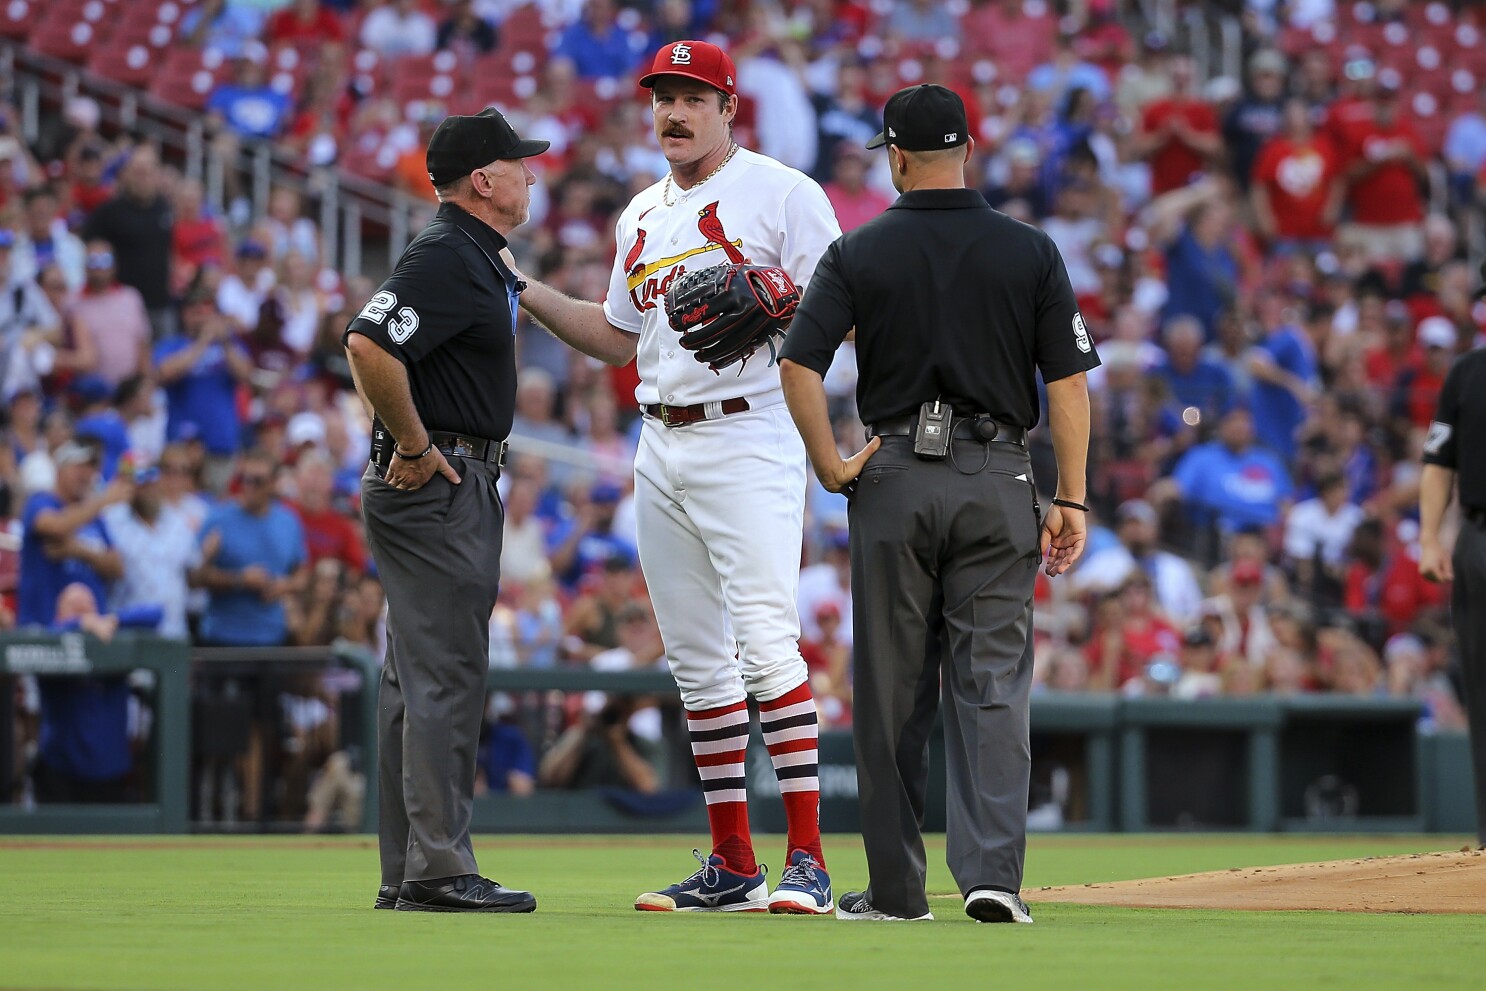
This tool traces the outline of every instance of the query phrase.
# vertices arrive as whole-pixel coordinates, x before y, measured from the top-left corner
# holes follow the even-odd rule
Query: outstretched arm
[[[521,305],[557,338],[582,353],[615,366],[625,365],[635,358],[638,336],[613,325],[606,317],[601,304],[573,298],[551,287],[527,277],[516,269],[513,256],[508,248],[501,251],[503,262],[528,285],[521,295]]]

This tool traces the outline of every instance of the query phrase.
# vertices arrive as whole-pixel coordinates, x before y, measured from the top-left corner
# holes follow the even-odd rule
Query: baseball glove
[[[801,292],[782,268],[733,263],[685,273],[673,283],[664,296],[670,326],[680,334],[680,344],[715,373],[738,362],[745,363],[762,345],[769,344],[772,366],[777,358],[775,341],[793,316],[801,298]]]

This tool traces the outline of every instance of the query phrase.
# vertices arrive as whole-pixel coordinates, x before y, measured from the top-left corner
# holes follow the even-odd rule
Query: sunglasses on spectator
[[[104,252],[91,254],[87,255],[86,264],[87,268],[98,270],[110,268],[114,266],[114,258],[113,254]]]

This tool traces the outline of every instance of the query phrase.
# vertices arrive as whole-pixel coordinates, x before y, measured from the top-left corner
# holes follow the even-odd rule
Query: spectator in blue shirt
[[[1163,248],[1166,264],[1166,279],[1169,295],[1162,314],[1163,321],[1186,314],[1199,319],[1207,342],[1214,340],[1219,315],[1234,304],[1239,277],[1238,260],[1231,247],[1234,242],[1238,217],[1231,204],[1233,195],[1223,183],[1209,177],[1159,197],[1150,206],[1150,237]]]
[[[588,0],[581,19],[569,26],[562,34],[552,54],[572,60],[581,79],[626,78],[638,65],[644,55],[647,39],[644,33],[627,31],[618,24],[613,0]]]
[[[56,469],[56,491],[32,494],[23,510],[23,534],[16,619],[19,626],[49,627],[56,618],[58,600],[64,588],[77,582],[90,590],[97,601],[106,601],[108,584],[123,575],[123,562],[99,516],[110,505],[127,501],[132,496],[132,483],[118,478],[102,491],[94,491],[99,455],[94,446],[69,439],[51,455]]]
[[[1307,405],[1315,398],[1319,383],[1318,364],[1314,346],[1307,332],[1296,324],[1283,298],[1267,294],[1259,300],[1260,319],[1266,330],[1265,336],[1250,350],[1248,362],[1255,384],[1251,401],[1256,432],[1261,441],[1288,464],[1293,462],[1297,447],[1297,432],[1305,422]]]
[[[205,109],[239,137],[249,139],[271,139],[280,134],[290,117],[294,106],[288,96],[268,85],[263,67],[256,58],[244,56],[237,61],[234,81],[220,85],[211,94]]]
[[[1176,404],[1183,410],[1194,408],[1200,412],[1200,423],[1213,424],[1230,408],[1235,400],[1232,378],[1224,367],[1201,356],[1204,332],[1201,325],[1194,317],[1182,316],[1167,323],[1164,333],[1167,361],[1154,370],[1154,374],[1165,381]]]
[[[608,482],[600,482],[591,489],[587,503],[578,505],[574,516],[549,536],[553,570],[561,582],[569,588],[575,588],[585,575],[595,572],[612,559],[634,562],[637,552],[625,539],[614,532],[615,514],[623,494],[618,487]]]
[[[209,455],[221,459],[230,458],[240,447],[240,429],[236,398],[237,383],[247,381],[254,368],[245,348],[232,337],[228,320],[218,311],[213,293],[203,287],[192,287],[181,306],[181,324],[185,334],[164,339],[156,346],[154,356],[160,383],[165,387],[168,401],[167,440],[173,442],[198,436]]]
[[[305,582],[306,546],[302,526],[296,514],[277,500],[273,491],[275,459],[264,451],[252,451],[242,457],[238,479],[241,491],[236,499],[225,501],[210,513],[203,524],[200,536],[202,564],[194,573],[195,583],[208,589],[209,597],[200,632],[203,643],[232,646],[275,646],[285,644],[290,636],[283,601],[297,593]]]
[[[486,736],[481,745],[478,767],[482,781],[488,791],[522,797],[530,796],[535,789],[536,763],[534,750],[522,731],[513,720],[514,704],[508,694],[497,693],[491,697],[490,709],[493,717],[487,728]]]
[[[1254,418],[1245,406],[1235,404],[1219,423],[1217,439],[1190,449],[1176,464],[1170,483],[1199,524],[1216,523],[1221,531],[1229,533],[1249,527],[1267,527],[1276,523],[1293,492],[1293,484],[1285,466],[1270,450],[1254,445]]]
[[[92,441],[99,445],[102,453],[101,474],[105,482],[114,479],[119,462],[130,446],[128,425],[113,402],[113,390],[105,379],[90,374],[72,382],[71,391],[81,406],[73,429],[79,439]]]
[[[93,803],[126,801],[126,777],[132,766],[129,719],[130,690],[125,675],[104,676],[63,676],[39,678],[40,718],[37,761],[32,775],[37,801],[44,803]],[[98,600],[89,586],[80,582],[66,586],[57,599],[55,621],[48,627],[56,633],[81,632],[107,642],[121,626],[148,627],[159,620],[158,608],[148,614],[100,615]]]

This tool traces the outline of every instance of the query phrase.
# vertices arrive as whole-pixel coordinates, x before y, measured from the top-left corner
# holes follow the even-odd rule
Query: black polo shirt
[[[432,223],[406,248],[395,269],[344,332],[364,334],[406,366],[414,403],[425,428],[503,441],[512,425],[516,377],[514,335],[518,294],[524,287],[498,258],[506,243],[503,236],[459,207],[442,203]]]
[[[858,408],[864,424],[916,412],[922,403],[939,397],[965,411],[985,412],[1010,425],[1033,427],[1039,418],[1036,372],[1049,382],[1095,367],[1100,363],[1081,316],[1059,252],[1048,235],[991,209],[979,192],[965,188],[909,191],[882,215],[836,240],[821,257],[787,335],[781,356],[825,375],[837,348],[854,326],[859,371]]]
[[[1423,461],[1457,471],[1461,504],[1468,508],[1486,511],[1486,350],[1477,349],[1459,358],[1447,374],[1439,399],[1437,413],[1426,438]]]

